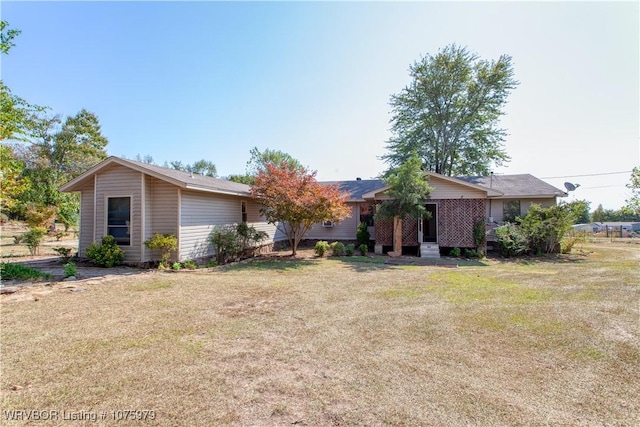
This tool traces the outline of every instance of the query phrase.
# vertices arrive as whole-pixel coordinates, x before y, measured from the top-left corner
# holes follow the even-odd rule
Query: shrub
[[[587,240],[587,236],[586,232],[578,232],[576,233],[571,233],[567,236],[565,236],[560,243],[561,249],[561,254],[567,254],[571,253],[573,246],[577,243],[585,243]]]
[[[19,245],[23,240],[23,235],[15,235],[14,237],[13,235],[14,244],[18,244]]]
[[[335,256],[345,256],[346,252],[346,249],[344,244],[340,242],[336,241],[337,242],[333,242],[330,246],[332,251],[332,255]]]
[[[266,232],[257,230],[254,226],[249,226],[245,223],[240,223],[215,227],[211,234],[210,240],[216,247],[216,255],[218,263],[223,264],[235,259],[245,250],[256,246],[269,236]]]
[[[64,247],[54,247],[53,250],[55,252],[60,256],[63,263],[67,263],[72,257],[71,253],[73,250],[72,248]]]
[[[66,202],[61,204],[57,213],[57,218],[64,226],[65,233],[71,229],[78,226],[79,220],[79,200],[73,198],[73,196],[69,194],[69,197]]]
[[[352,244],[347,244],[345,247],[345,252],[346,256],[353,256],[355,253],[355,244],[351,243]]]
[[[362,256],[366,256],[368,252],[368,244],[360,244],[358,248]]]
[[[172,269],[175,270],[181,270],[182,266],[180,262],[174,262],[172,265]]]
[[[87,257],[96,265],[108,268],[119,265],[124,261],[125,253],[117,244],[113,236],[108,235],[103,237],[100,244],[98,246],[94,241],[87,249]]]
[[[495,229],[495,233],[497,242],[500,252],[503,257],[511,257],[523,254],[528,251],[529,245],[528,239],[516,224],[508,223]]]
[[[252,248],[258,245],[259,243],[268,238],[268,234],[266,232],[257,230],[254,226],[248,226],[246,223],[242,222],[236,225],[236,230],[240,239],[240,242],[242,246],[242,249]]]
[[[176,250],[178,245],[177,239],[174,234],[163,234],[155,233],[151,238],[144,242],[145,246],[152,250],[159,250],[161,253],[161,265],[167,267],[169,264],[169,259],[171,255],[171,252]]]
[[[193,270],[197,269],[197,265],[194,261],[188,260],[183,262],[184,266],[184,267],[189,270]]]
[[[479,218],[474,222],[473,229],[473,234],[475,247],[478,254],[480,256],[484,254],[486,243],[486,227],[484,218]]]
[[[56,241],[60,241],[62,238],[66,236],[66,233],[61,231],[55,233],[55,237]]]
[[[243,245],[237,232],[236,225],[226,225],[222,226],[216,226],[212,232],[209,240],[216,246],[216,257],[219,264],[224,264],[235,258],[238,253],[243,249]]]
[[[46,278],[50,277],[50,275],[41,272],[41,271],[15,263],[0,263],[0,277],[4,280],[16,279],[23,280],[31,279]]]
[[[361,222],[358,226],[356,235],[358,244],[360,245],[364,244],[368,246],[370,238],[370,234],[368,231],[368,227],[366,222]]]
[[[317,255],[321,257],[330,249],[330,245],[325,241],[319,241],[314,245],[314,250]]]
[[[218,266],[218,262],[214,260],[212,260],[208,262],[207,266],[210,267],[216,267]]]
[[[452,257],[460,257],[461,255],[461,249],[457,247],[456,247],[452,249],[451,250],[449,254]]]
[[[65,278],[73,276],[77,276],[77,269],[75,264],[71,262],[69,262],[64,265],[63,270],[63,271]]]
[[[58,209],[54,206],[42,206],[30,205],[25,213],[25,221],[27,225],[31,228],[43,228],[47,229],[53,222],[56,216]]]
[[[481,256],[480,252],[477,251],[472,249],[465,249],[464,252],[464,257],[467,258],[477,258],[481,257]]]
[[[22,239],[28,248],[31,255],[37,255],[39,252],[39,248],[41,244],[44,237],[47,233],[46,229],[39,227],[34,227],[29,230],[23,234]]]
[[[542,209],[541,205],[533,204],[525,216],[520,221],[520,227],[528,240],[530,249],[537,253],[557,253],[561,251],[560,243],[565,235],[571,228],[573,215],[570,209],[567,205],[557,205]]]

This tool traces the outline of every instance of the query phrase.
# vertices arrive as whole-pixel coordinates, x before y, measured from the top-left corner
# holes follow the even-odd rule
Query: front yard
[[[57,287],[47,296],[26,302],[1,301],[1,425],[23,424],[8,419],[15,410],[59,411],[59,418],[38,425],[96,425],[91,419],[62,420],[62,414],[97,414],[98,423],[116,424],[117,411],[147,410],[146,420],[125,423],[163,425],[526,425],[636,425],[640,419],[640,245],[603,243],[584,246],[585,254],[521,261],[490,261],[488,266],[449,268],[430,266],[398,266],[341,259],[303,260],[269,260],[239,264],[214,271],[152,272],[86,285],[83,293]]]

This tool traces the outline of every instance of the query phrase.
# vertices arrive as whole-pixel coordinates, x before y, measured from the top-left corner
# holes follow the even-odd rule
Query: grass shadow
[[[581,253],[563,254],[545,254],[537,256],[533,255],[529,255],[506,258],[496,254],[489,257],[490,260],[506,264],[529,265],[534,265],[550,263],[553,264],[577,264],[586,262],[589,255],[593,252],[579,252]]]
[[[356,272],[368,272],[378,270],[395,269],[399,267],[396,265],[386,263],[387,258],[379,257],[354,256],[352,257],[331,257],[330,260],[343,264]]]
[[[385,257],[366,257],[355,256],[349,257],[332,258],[347,265],[356,271],[361,272],[370,271],[374,269],[391,269],[407,267],[419,267],[426,266],[452,268],[465,267],[484,267],[490,265],[482,260],[441,258],[439,259],[430,259],[414,257],[401,257],[397,258]]]
[[[253,271],[275,271],[298,270],[312,266],[317,265],[319,261],[311,259],[289,259],[285,258],[269,259],[258,259],[260,258],[228,265],[221,267],[221,272]]]

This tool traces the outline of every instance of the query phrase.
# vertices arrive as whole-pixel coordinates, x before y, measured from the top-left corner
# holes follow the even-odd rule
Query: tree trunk
[[[297,243],[296,235],[295,231],[292,230],[292,233],[290,239],[290,244],[292,248],[292,256],[295,257],[297,252],[297,247],[298,241]]]
[[[394,238],[394,251],[387,253],[392,257],[397,257],[401,256],[402,246],[402,219],[398,216],[394,216],[394,226],[393,224],[394,233],[393,240]]]

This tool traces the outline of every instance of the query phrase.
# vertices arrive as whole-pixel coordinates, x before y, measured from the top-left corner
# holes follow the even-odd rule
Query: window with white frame
[[[131,244],[130,235],[131,213],[131,197],[109,197],[107,200],[107,235],[113,236],[118,245],[125,245],[127,246]]]

